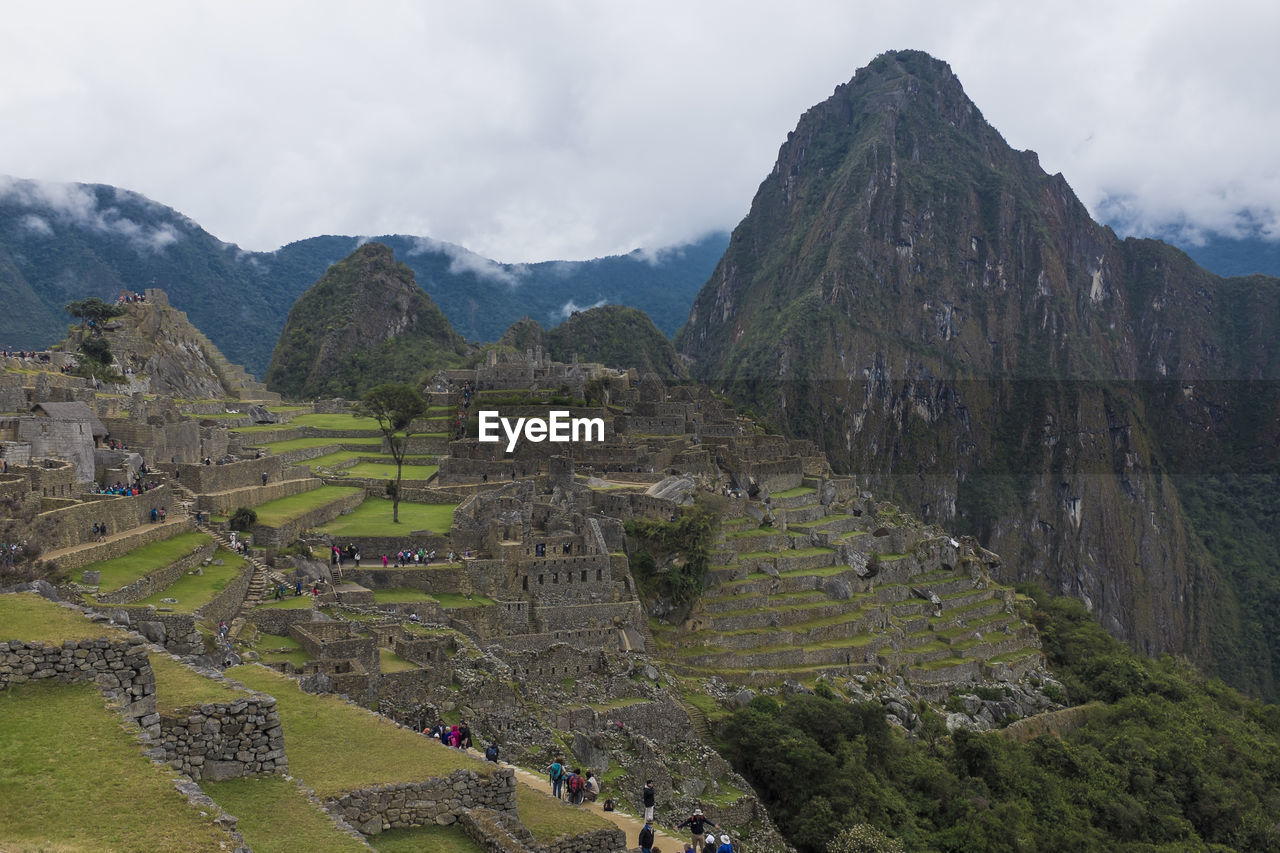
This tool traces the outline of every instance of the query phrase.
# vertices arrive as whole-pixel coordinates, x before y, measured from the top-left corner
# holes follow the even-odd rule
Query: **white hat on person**
[[[722,844],[730,844],[730,838],[727,834],[721,836],[720,839]]]
[[[714,834],[708,833],[705,839],[705,844],[715,844],[715,838]]]

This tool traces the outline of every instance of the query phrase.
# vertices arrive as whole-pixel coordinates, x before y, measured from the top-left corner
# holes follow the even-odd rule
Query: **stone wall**
[[[80,490],[76,488],[77,476],[77,468],[70,463],[62,460],[42,459],[29,466],[17,466],[11,461],[9,465],[9,472],[24,475],[29,481],[31,491],[43,497],[75,497]]]
[[[311,490],[320,486],[322,481],[312,478],[294,478],[290,479],[271,481],[264,487],[260,483],[226,492],[213,494],[199,494],[196,503],[196,508],[203,512],[218,515],[231,515],[240,506],[255,507],[266,502]]]
[[[591,498],[593,507],[601,513],[624,521],[636,517],[646,517],[658,520],[668,520],[677,509],[676,504],[672,501],[635,492],[593,492]]]
[[[291,636],[290,627],[296,623],[308,623],[316,619],[316,613],[309,608],[301,609],[291,609],[258,607],[250,611],[247,618],[252,622],[259,631],[277,636]]]
[[[0,642],[0,690],[12,685],[49,677],[63,683],[93,683],[112,701],[120,705],[121,713],[128,719],[136,722],[154,736],[158,732],[159,716],[156,712],[154,675],[143,640],[136,635],[125,638],[68,641],[59,646],[13,640]]]
[[[327,522],[353,509],[363,501],[366,496],[361,492],[357,492],[345,498],[315,509],[299,517],[274,528],[261,525],[255,525],[252,532],[255,546],[266,548],[282,548],[299,538],[303,532]]]
[[[202,704],[198,707],[160,714],[160,734],[157,745],[165,750],[165,759],[172,767],[196,780],[218,781],[265,773],[284,773],[287,769],[283,732],[274,697],[255,694],[231,702]]]
[[[135,496],[100,496],[71,506],[41,514],[39,521],[52,521],[53,528],[45,541],[46,548],[52,550],[94,542],[93,523],[106,524],[109,535],[150,523],[150,510],[167,508],[176,516],[178,512],[177,502],[167,486],[161,485],[149,491]],[[130,548],[137,547],[136,542]]]
[[[261,486],[261,473],[267,473],[271,482],[281,479],[281,466],[279,457],[269,455],[262,458],[216,465],[186,464],[164,466],[173,472],[183,485],[195,493],[216,492],[251,486]]]
[[[246,596],[255,572],[254,566],[247,561],[240,572],[212,599],[197,611],[197,616],[201,619],[216,623],[224,620],[230,622],[239,610]]]
[[[68,571],[72,571],[95,561],[119,557],[145,544],[164,540],[185,532],[195,529],[192,521],[186,517],[164,523],[133,528],[133,532],[130,536],[59,556],[55,561],[59,568]],[[89,526],[91,535],[92,520],[98,520],[109,523],[104,519],[91,519]]]
[[[458,769],[447,777],[356,790],[325,802],[325,809],[341,817],[366,835],[376,835],[386,830],[436,824],[452,825],[469,809],[486,808],[505,816],[517,817],[514,770],[481,764],[478,770]]]
[[[627,849],[625,832],[615,827],[604,828],[573,836],[562,836],[545,845],[538,843],[523,825],[488,809],[473,809],[460,816],[459,822],[465,833],[486,853],[622,853]]]
[[[126,604],[136,602],[170,586],[190,570],[212,557],[215,547],[212,542],[206,545],[198,546],[191,552],[165,567],[160,568],[117,590],[97,596],[98,604]]]
[[[195,614],[158,611],[154,606],[132,606],[97,608],[111,616],[118,622],[124,622],[121,616],[127,616],[129,626],[140,633],[150,641],[159,645],[175,655],[201,654],[205,649],[203,636],[196,628]]]

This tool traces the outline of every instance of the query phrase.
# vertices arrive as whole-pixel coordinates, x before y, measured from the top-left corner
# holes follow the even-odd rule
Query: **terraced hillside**
[[[804,485],[770,498],[767,505],[752,501],[735,508],[750,512],[723,520],[717,539],[705,593],[682,628],[651,624],[655,637],[683,675],[711,676],[753,685],[872,673],[900,674],[916,686],[950,684],[982,679],[1009,680],[1044,663],[1036,631],[1018,615],[1013,591],[990,580],[998,559],[968,539],[961,541],[900,515],[894,507],[861,498],[843,504],[821,502],[818,481],[806,480]],[[755,520],[771,509],[772,524]]]

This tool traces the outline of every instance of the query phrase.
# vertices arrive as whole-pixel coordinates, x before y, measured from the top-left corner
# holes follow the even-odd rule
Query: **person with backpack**
[[[552,788],[552,795],[558,799],[562,798],[562,790],[564,775],[564,769],[562,764],[557,760],[550,765],[548,769],[548,773]]]
[[[575,805],[582,805],[585,788],[585,784],[584,777],[579,773],[575,771],[571,771],[567,779],[566,784],[568,791],[569,802]]]
[[[645,824],[639,834],[638,843],[642,853],[652,853],[652,848],[655,836],[650,821],[646,820]]]
[[[497,745],[492,743],[486,747],[485,754],[486,760],[496,763],[498,761],[499,749]]]

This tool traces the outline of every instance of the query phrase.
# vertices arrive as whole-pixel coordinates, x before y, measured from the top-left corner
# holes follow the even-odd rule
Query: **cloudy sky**
[[[12,3],[0,39],[0,174],[41,180],[109,183],[137,191],[187,214],[221,239],[260,251],[315,234],[409,233],[451,241],[502,262],[577,259],[679,243],[737,223],[801,113],[885,49],[919,48],[948,61],[977,105],[1014,147],[1036,149],[1046,170],[1062,172],[1091,210],[1138,232],[1236,230],[1247,222],[1280,239],[1280,6],[1272,2],[863,2],[652,0],[645,2],[269,2]]]

